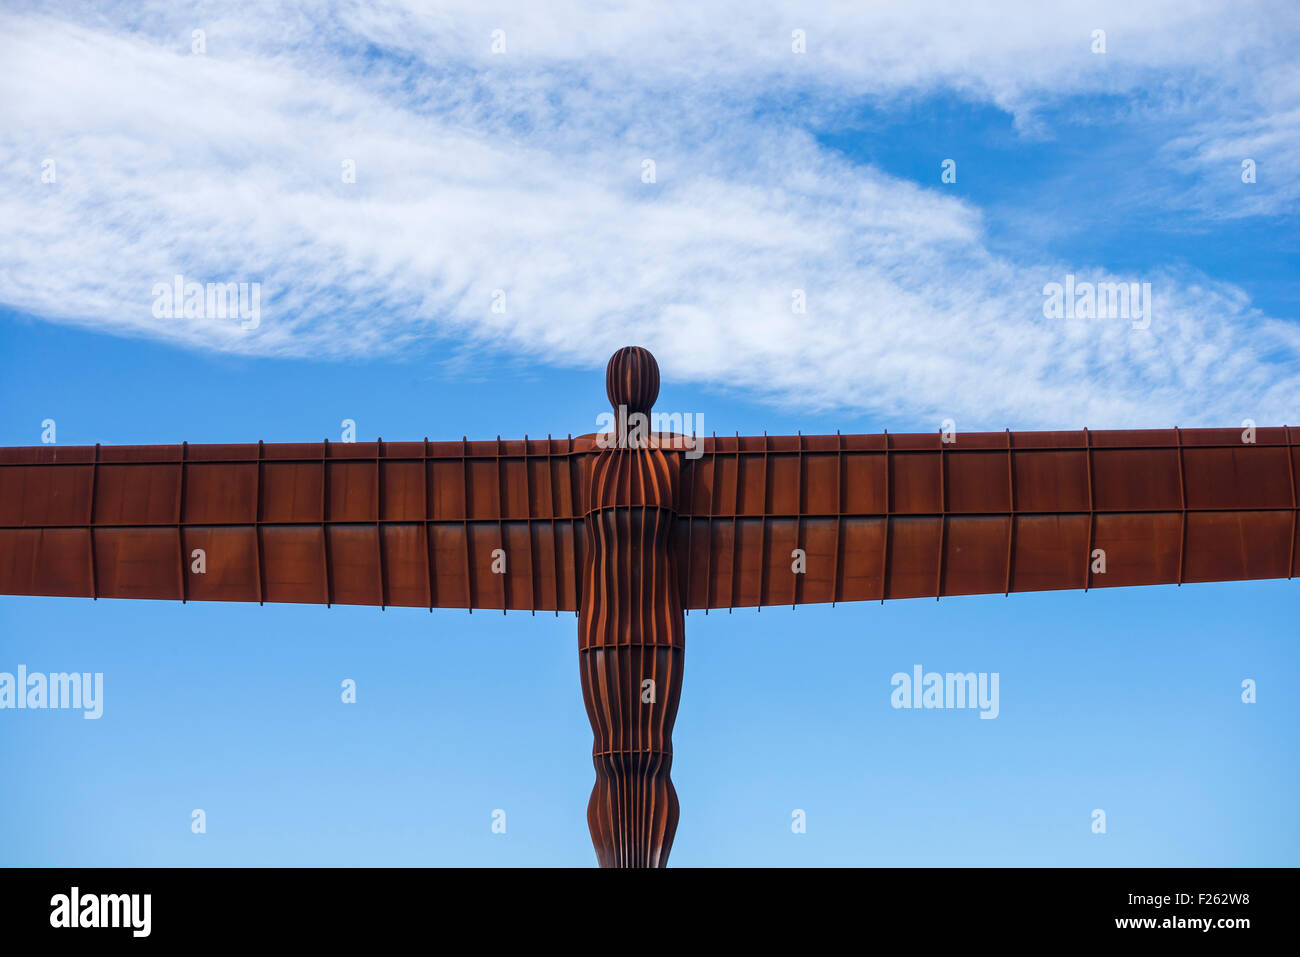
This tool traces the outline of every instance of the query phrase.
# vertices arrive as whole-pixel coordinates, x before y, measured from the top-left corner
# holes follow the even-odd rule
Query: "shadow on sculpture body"
[[[679,819],[678,800],[671,780],[672,734],[682,687],[684,648],[684,614],[671,542],[675,518],[674,503],[680,469],[678,454],[647,445],[607,448],[592,458],[587,480],[585,525],[587,544],[579,618],[580,671],[584,702],[594,735],[593,760],[597,777],[588,806],[588,824],[601,867],[665,867]],[[626,347],[614,354],[607,367],[607,394],[614,407],[648,416],[659,389],[659,370],[651,353],[639,347]]]

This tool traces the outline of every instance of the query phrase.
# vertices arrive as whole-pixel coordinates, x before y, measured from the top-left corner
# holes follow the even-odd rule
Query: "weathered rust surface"
[[[1296,479],[1300,458],[1295,428],[1260,428],[1249,445],[1236,429],[1195,430],[959,433],[951,445],[932,434],[704,438],[699,459],[665,450],[678,464],[673,542],[684,608],[702,609],[1168,583],[1293,577],[1297,572]],[[597,450],[592,436],[559,440],[0,448],[0,593],[115,598],[299,602],[577,612],[586,544],[587,478]],[[206,551],[207,574],[189,572],[195,548]],[[1093,549],[1106,551],[1107,573],[1090,572]],[[507,552],[506,575],[492,573],[492,551]],[[808,554],[805,574],[791,571],[795,547]]]

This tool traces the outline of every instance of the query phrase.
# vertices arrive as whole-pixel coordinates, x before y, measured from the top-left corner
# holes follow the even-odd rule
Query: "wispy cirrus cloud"
[[[255,22],[224,6],[108,8],[99,15],[11,13],[0,22],[0,93],[3,97],[0,302],[38,316],[225,351],[284,356],[393,354],[440,335],[590,365],[631,340],[651,346],[674,376],[725,381],[786,402],[958,418],[964,426],[1234,424],[1246,415],[1268,424],[1300,413],[1300,356],[1294,324],[1259,313],[1239,289],[1191,270],[1155,262],[1140,276],[1111,276],[1105,264],[1012,259],[989,250],[979,208],[931,187],[908,182],[824,149],[813,134],[855,106],[949,91],[1011,111],[1029,129],[1041,104],[1092,94],[1143,96],[1143,109],[1175,116],[1196,111],[1201,125],[1164,146],[1163,162],[1195,169],[1209,184],[1249,132],[1261,158],[1285,150],[1296,127],[1292,98],[1270,80],[1283,75],[1296,26],[1224,4],[1082,5],[1049,11],[1028,2],[957,15],[941,6],[794,9],[703,3],[669,16],[654,6],[593,13],[583,5],[442,5],[436,14],[399,4],[270,7]],[[1046,320],[1041,288],[1070,272],[1092,280],[1150,280],[1157,300],[1149,329],[1118,320]],[[200,281],[261,281],[263,322],[253,331],[228,322],[154,318],[152,287],[178,273]],[[1236,215],[1269,215],[1294,207],[1294,172],[1280,176]],[[1088,49],[1093,28],[1107,29],[1107,55]],[[40,182],[44,159],[56,161],[57,183]],[[204,29],[206,53],[192,53],[191,30]],[[808,53],[792,53],[794,29],[805,31]],[[505,53],[492,53],[493,30],[504,30]],[[356,183],[342,181],[343,161],[355,161]],[[792,311],[794,290],[803,290],[807,312]],[[654,160],[655,182],[643,182],[644,160]],[[1225,203],[1208,184],[1204,208]]]

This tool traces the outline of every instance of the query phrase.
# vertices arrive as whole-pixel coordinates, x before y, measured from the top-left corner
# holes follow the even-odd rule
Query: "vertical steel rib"
[[[1176,440],[1178,460],[1180,500],[1180,515],[1181,521],[1179,551],[1179,559],[1177,585],[1181,588],[1184,578],[1185,548],[1186,543],[1188,519],[1183,449],[1180,429],[1176,426],[1174,430]]]
[[[1009,510],[1004,597],[1009,595],[1012,579],[1012,571],[1016,518],[1014,474],[1014,466],[1011,435],[1009,427],[1006,431],[1006,445],[1008,474],[1008,504]]]
[[[935,601],[939,600],[942,594],[945,543],[947,524],[946,468],[944,452],[946,447],[942,426],[939,431],[939,455],[937,459],[939,474],[940,508],[940,530],[937,567]]]
[[[330,550],[328,521],[329,439],[324,439],[321,462],[321,505],[320,512],[324,585],[324,591],[327,607],[332,607],[332,575],[330,561]]]
[[[262,482],[264,447],[263,440],[258,441],[258,460],[255,467],[257,471],[254,510],[254,539],[258,602],[261,606],[264,601],[264,576],[262,556],[261,514]]]
[[[382,473],[381,466],[382,444],[382,437],[378,437],[376,443],[375,466],[375,519],[374,524],[376,536],[376,565],[378,576],[379,595],[381,611],[386,610],[386,580],[384,564],[383,549],[382,517],[383,513],[382,502]]]
[[[471,615],[474,606],[473,571],[470,560],[469,508],[470,504],[469,455],[467,436],[463,435],[461,447],[462,475],[462,522],[465,578],[465,593],[467,610]]]
[[[1294,444],[1290,426],[1283,426],[1286,442],[1286,452],[1288,464],[1290,484],[1292,517],[1291,539],[1289,548],[1288,569],[1288,580],[1292,579],[1295,566],[1295,550],[1297,527],[1297,493],[1294,461],[1295,457]]]
[[[767,497],[768,489],[769,447],[769,439],[766,431],[763,433],[763,447],[762,470],[763,479],[760,494],[760,514],[758,518],[760,525],[759,572],[757,609],[759,612],[764,604],[767,556],[766,549],[768,516],[769,510]]]
[[[431,614],[434,607],[435,584],[434,573],[433,548],[431,537],[431,526],[432,510],[430,506],[430,494],[428,475],[430,466],[429,459],[428,436],[423,438],[421,467],[422,485],[422,507],[426,568],[426,596]]]
[[[100,454],[100,443],[96,443],[94,449],[94,456],[92,462],[91,480],[87,523],[88,528],[90,570],[90,580],[93,600],[97,601],[98,595],[95,524],[95,506],[97,490],[97,477]]]
[[[1096,516],[1093,484],[1094,480],[1091,438],[1089,431],[1085,426],[1083,430],[1085,445],[1085,465],[1087,473],[1088,505],[1089,526],[1087,551],[1085,557],[1084,592],[1089,589],[1091,581],[1091,568],[1093,560],[1092,556],[1095,546],[1095,530]]]
[[[884,507],[881,564],[881,584],[880,601],[882,605],[886,599],[888,582],[889,542],[892,519],[890,445],[888,432],[885,428],[883,432],[884,462]]]
[[[188,449],[188,442],[182,442],[179,474],[179,485],[177,497],[176,524],[179,559],[179,583],[181,600],[183,604],[187,602],[188,593],[187,584],[187,571],[189,567],[184,544],[183,524],[184,520],[184,498],[186,474],[186,464]]]
[[[794,552],[803,548],[802,537],[802,520],[804,508],[803,497],[803,473],[805,464],[802,434],[800,430],[797,434],[797,467],[795,497],[795,509],[796,513],[794,522],[795,536]],[[806,551],[803,560],[804,572],[796,573],[792,566],[792,609],[798,605],[801,592],[801,583],[806,571]],[[792,561],[796,559],[796,555],[791,554]]]

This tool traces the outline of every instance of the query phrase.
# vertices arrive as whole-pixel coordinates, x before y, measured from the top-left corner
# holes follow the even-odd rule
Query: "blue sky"
[[[364,440],[591,432],[603,407],[603,362],[621,344],[651,347],[665,376],[658,409],[702,413],[709,432],[933,431],[945,417],[968,429],[1276,425],[1300,422],[1299,15],[1286,5],[1002,4],[962,15],[921,3],[900,11],[698,4],[681,16],[487,3],[444,5],[436,15],[395,3],[248,14],[220,4],[75,7],[18,3],[0,18],[0,445],[34,445],[51,417],[61,444],[336,440],[347,417]],[[673,864],[869,864],[1295,865],[1300,853],[1294,582],[1259,582],[690,615],[674,775],[683,810]],[[589,864],[590,733],[579,696],[574,619],[458,612],[0,598],[0,671],[103,671],[106,702],[99,722],[68,712],[0,712],[0,864]],[[890,708],[891,676],[918,663],[928,670],[1000,673],[1000,716]],[[1044,318],[1042,287],[1067,275],[1153,284],[1152,324]],[[260,324],[154,316],[152,287],[179,272],[194,280],[262,283]],[[358,704],[339,702],[342,679],[357,680]],[[207,811],[208,834],[190,833],[191,809]],[[1258,682],[1258,704],[1240,702],[1244,678]],[[1108,833],[1091,833],[1092,809],[1106,809]],[[791,834],[793,809],[807,811],[808,833]],[[808,312],[791,313],[791,290],[805,289]],[[490,833],[495,808],[507,811],[507,834]],[[956,160],[957,182],[940,182],[943,160]],[[1106,29],[1106,53],[1090,52],[1095,28]]]

